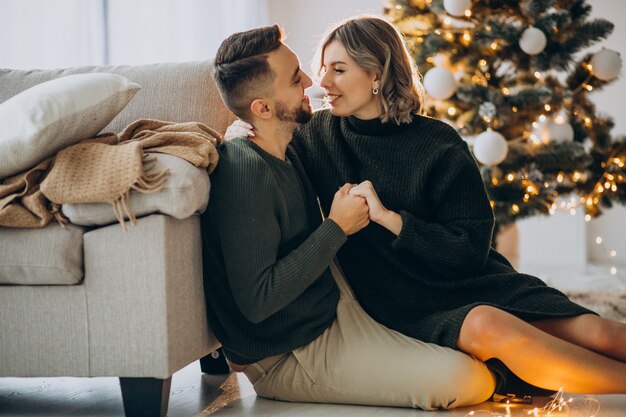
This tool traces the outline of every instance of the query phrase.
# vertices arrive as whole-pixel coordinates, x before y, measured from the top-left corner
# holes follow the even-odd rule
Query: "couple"
[[[254,134],[226,142],[220,149],[220,161],[213,174],[210,204],[202,219],[206,297],[210,323],[233,370],[245,372],[259,396],[290,401],[342,403],[438,409],[475,404],[488,399],[495,391],[512,392],[507,384],[516,379],[524,390],[563,390],[576,393],[626,393],[626,325],[600,318],[534,277],[515,272],[507,260],[490,247],[494,217],[477,167],[464,141],[447,124],[419,115],[422,103],[417,72],[398,30],[381,18],[361,17],[347,20],[326,34],[319,45],[321,84],[330,99],[331,109],[312,113],[305,91],[312,81],[300,68],[298,58],[283,42],[277,25],[234,34],[223,42],[215,58],[214,77],[224,102],[237,115],[254,126]]]

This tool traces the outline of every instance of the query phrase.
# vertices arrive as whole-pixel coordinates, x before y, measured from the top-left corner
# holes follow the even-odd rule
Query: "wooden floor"
[[[423,417],[464,417],[473,410],[476,417],[492,417],[499,414],[503,416],[526,417],[534,406],[542,407],[547,399],[540,399],[533,406],[525,405],[512,407],[509,415],[505,406],[491,402],[468,408],[436,412],[392,408],[279,402],[257,398],[250,384],[242,374],[233,374],[221,376],[204,375],[200,371],[199,363],[195,362],[173,375],[168,417],[208,416],[229,417],[267,417],[271,416],[290,417],[298,416],[309,417],[366,417],[381,416],[398,417],[402,416]],[[124,415],[119,384],[117,378],[0,378],[0,416],[36,417],[61,416],[120,417]],[[596,417],[626,417],[626,395],[593,396],[600,404],[600,410]],[[570,410],[568,417],[589,417],[590,413],[580,410]],[[577,397],[577,404],[584,405],[583,397]]]

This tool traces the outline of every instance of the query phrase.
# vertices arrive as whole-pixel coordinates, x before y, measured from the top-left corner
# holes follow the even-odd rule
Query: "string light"
[[[576,397],[564,398],[563,388],[560,388],[550,401],[543,407],[525,408],[518,409],[517,413],[513,414],[511,408],[511,399],[503,399],[504,404],[502,404],[505,410],[505,414],[499,411],[479,410],[473,410],[467,413],[465,417],[487,416],[488,417],[523,417],[527,416],[536,417],[548,417],[565,416],[569,415],[572,417],[596,417],[600,410],[600,403],[597,399],[590,397]]]

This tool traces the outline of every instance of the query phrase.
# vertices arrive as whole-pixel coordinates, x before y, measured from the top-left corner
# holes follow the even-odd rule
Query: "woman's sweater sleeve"
[[[432,218],[427,221],[405,211],[400,211],[403,223],[400,234],[392,243],[393,249],[408,250],[430,264],[433,269],[445,276],[454,277],[480,272],[484,267],[489,254],[494,224],[494,217],[479,170],[465,142],[461,142],[448,149],[438,161],[428,178],[425,197],[431,208]]]
[[[211,197],[213,213],[218,220],[217,227],[227,274],[234,298],[243,315],[253,323],[259,323],[290,304],[322,275],[346,239],[345,234],[337,224],[328,219],[322,223],[297,247],[286,253],[281,241],[281,218],[287,214],[281,209],[282,197],[272,173],[255,170],[221,174],[211,186],[215,192]]]

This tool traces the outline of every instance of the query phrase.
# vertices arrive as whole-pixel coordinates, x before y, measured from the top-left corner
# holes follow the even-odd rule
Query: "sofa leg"
[[[226,361],[225,357],[221,348],[217,349],[219,350],[214,351],[200,359],[201,372],[209,374],[228,374],[230,371],[229,367]]]
[[[125,413],[125,417],[165,417],[167,413],[172,376],[166,379],[146,378],[135,378],[119,377],[122,394]]]

